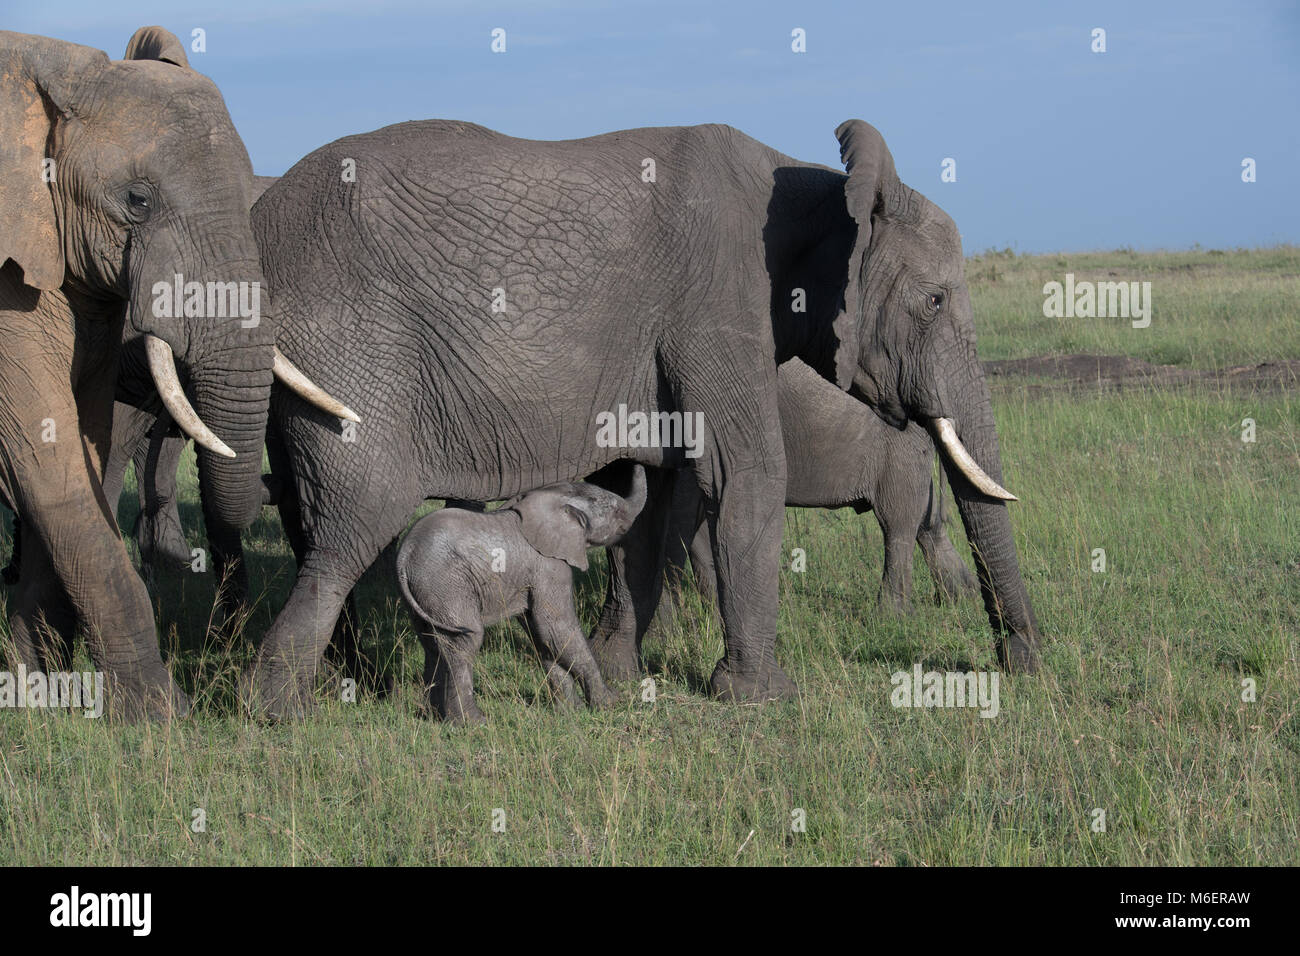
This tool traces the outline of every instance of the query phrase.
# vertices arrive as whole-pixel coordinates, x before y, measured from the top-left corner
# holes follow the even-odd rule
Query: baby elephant
[[[448,508],[429,514],[415,523],[402,542],[397,559],[398,586],[421,627],[421,640],[426,652],[425,678],[431,709],[445,720],[461,723],[482,722],[485,718],[473,699],[472,664],[483,640],[485,626],[525,613],[552,686],[568,701],[576,701],[572,679],[576,677],[590,708],[613,704],[617,697],[604,683],[574,608],[571,568],[587,570],[587,548],[612,544],[626,534],[646,501],[646,476],[641,464],[635,468],[629,498],[583,482],[557,483],[517,496],[490,513]]]

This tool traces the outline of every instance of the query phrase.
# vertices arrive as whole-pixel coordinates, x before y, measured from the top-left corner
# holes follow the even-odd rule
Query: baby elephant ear
[[[542,555],[562,560],[575,569],[584,571],[588,569],[587,552],[587,526],[585,514],[563,500],[562,494],[553,491],[527,494],[504,505],[502,510],[514,510],[521,516],[523,536],[530,546]]]

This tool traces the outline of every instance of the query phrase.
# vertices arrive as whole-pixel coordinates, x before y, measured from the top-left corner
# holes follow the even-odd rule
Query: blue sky
[[[280,174],[314,148],[336,138],[405,120],[438,117],[470,120],[520,137],[568,138],[635,126],[726,122],[799,159],[839,165],[833,130],[844,118],[861,117],[882,130],[903,179],[941,205],[959,224],[967,253],[1008,246],[1022,252],[1248,246],[1300,241],[1300,3],[1284,2],[1016,2],[987,5],[958,0],[930,3],[660,0],[645,3],[350,0],[165,2],[161,0],[5,0],[3,28],[79,41],[119,56],[135,27],[158,22],[187,40],[195,26],[206,30],[207,52],[191,54],[191,64],[218,82],[259,174]],[[507,52],[491,53],[491,30],[505,28]],[[791,30],[806,30],[807,53],[791,52]],[[1107,53],[1092,53],[1092,29],[1106,29]],[[957,182],[940,182],[941,162],[956,159]],[[1257,182],[1240,181],[1244,157],[1256,159]]]

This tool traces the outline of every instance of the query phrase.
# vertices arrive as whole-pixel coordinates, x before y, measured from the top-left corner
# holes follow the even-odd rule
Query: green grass
[[[1209,369],[1300,356],[1300,322],[1296,321],[1300,286],[1300,247],[1280,246],[1258,250],[1139,253],[1130,251],[1034,256],[990,252],[968,259],[966,269],[978,328],[980,356],[986,360],[1009,359],[1053,353],[1123,354],[1150,362]],[[1153,309],[1149,328],[1134,330],[1129,319],[1044,318],[1044,283],[1065,281],[1066,273],[1073,273],[1076,281],[1150,281]]]
[[[343,704],[334,675],[323,680],[316,714],[290,726],[264,727],[234,714],[230,683],[251,654],[246,641],[223,645],[205,631],[212,576],[188,574],[164,593],[164,612],[190,609],[164,636],[175,670],[195,693],[196,715],[173,725],[121,727],[63,714],[0,711],[0,863],[413,863],[1300,864],[1300,515],[1300,394],[1223,386],[1102,393],[1035,390],[1001,379],[993,390],[1022,564],[1047,644],[1042,675],[1001,679],[999,716],[983,720],[973,710],[892,708],[890,674],[901,669],[995,670],[991,636],[977,601],[936,607],[924,563],[916,561],[914,615],[897,619],[874,609],[883,551],[875,520],[845,512],[788,511],[785,547],[807,550],[807,572],[783,571],[777,654],[803,691],[797,704],[722,706],[701,693],[722,646],[718,620],[689,592],[679,617],[646,645],[658,699],[647,704],[626,684],[627,706],[599,713],[557,711],[517,626],[493,629],[475,672],[488,726],[455,730],[416,716],[422,653],[387,582],[374,578],[363,591],[364,642],[401,678],[395,700]],[[1076,275],[1129,263],[1136,276],[1164,277],[1191,263],[1166,295],[1189,311],[1181,324],[1163,318],[1160,284],[1151,335],[1077,319],[1078,348],[1211,367],[1300,354],[1295,302],[1279,295],[1295,249],[1253,253],[1069,256]],[[1065,331],[1042,327],[1040,283],[1064,271],[1053,258],[980,259],[970,262],[984,357],[1010,357],[1060,349]],[[270,512],[248,537],[254,576],[266,593],[248,628],[258,636],[290,586],[293,565]],[[584,620],[593,621],[603,591],[603,563],[597,558],[578,590]],[[1195,311],[1230,288],[1246,290],[1226,335],[1221,318]],[[189,536],[202,543],[192,471],[185,472]],[[1244,416],[1257,420],[1257,442],[1239,440]],[[1093,548],[1106,549],[1106,573],[1091,571]],[[195,808],[206,810],[207,832],[190,831]],[[791,831],[793,810],[806,811],[806,832]],[[1106,811],[1105,833],[1091,830],[1095,808]],[[1242,701],[1244,678],[1256,681],[1256,701]],[[505,833],[493,832],[493,809],[505,810]],[[1000,278],[980,277],[995,262]]]

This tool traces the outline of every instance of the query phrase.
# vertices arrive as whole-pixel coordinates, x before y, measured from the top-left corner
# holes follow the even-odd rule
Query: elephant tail
[[[417,624],[422,623],[421,619],[422,615],[418,611],[419,606],[416,602],[410,590],[406,563],[403,559],[403,552],[399,549],[396,562],[396,576],[399,593],[411,612]]]

